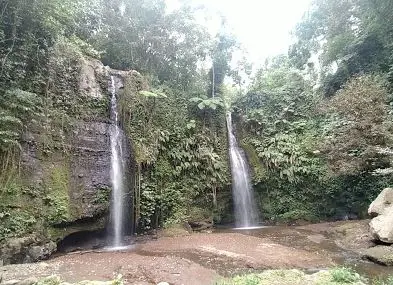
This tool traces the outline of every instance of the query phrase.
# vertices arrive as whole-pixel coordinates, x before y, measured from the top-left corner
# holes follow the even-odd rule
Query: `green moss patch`
[[[70,211],[69,207],[70,203],[69,191],[70,177],[70,172],[68,168],[64,165],[60,165],[53,168],[50,172],[50,174],[45,183],[46,187],[47,195],[45,198],[45,202],[48,206],[48,212],[47,219],[50,224],[57,224],[68,221],[70,217]]]
[[[92,203],[96,205],[109,204],[110,202],[111,192],[111,188],[107,187],[102,187],[98,189],[97,190],[95,196],[92,202]]]

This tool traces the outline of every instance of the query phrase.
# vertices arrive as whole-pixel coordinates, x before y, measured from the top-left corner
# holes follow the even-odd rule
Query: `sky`
[[[190,0],[195,5],[204,5],[213,13],[222,14],[227,20],[229,26],[238,39],[249,54],[249,60],[257,64],[263,64],[265,58],[287,52],[290,45],[293,41],[291,33],[304,14],[308,9],[312,0]],[[203,24],[209,27],[212,33],[217,29],[218,22],[213,19],[209,20],[203,19],[198,20]],[[169,9],[175,9],[179,3],[178,0],[166,0]]]

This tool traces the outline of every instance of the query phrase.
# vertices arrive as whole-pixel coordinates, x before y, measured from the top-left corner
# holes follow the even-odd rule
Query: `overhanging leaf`
[[[166,95],[162,93],[157,92],[155,93],[148,91],[143,90],[145,91],[140,91],[139,94],[145,97],[158,98],[167,98],[167,95]]]

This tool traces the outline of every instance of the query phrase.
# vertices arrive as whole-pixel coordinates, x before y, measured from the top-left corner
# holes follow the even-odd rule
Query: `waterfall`
[[[236,227],[241,228],[249,228],[257,225],[258,217],[253,192],[249,175],[249,171],[244,152],[238,145],[232,126],[232,118],[231,113],[227,113],[227,122],[229,146],[229,151],[231,168],[232,178],[232,190],[234,203],[235,221]]]
[[[111,173],[112,189],[111,212],[111,224],[113,239],[111,246],[115,247],[119,247],[123,245],[124,239],[124,227],[125,223],[124,219],[125,213],[124,207],[126,194],[124,190],[124,169],[125,163],[123,153],[123,146],[124,136],[122,130],[120,129],[119,122],[118,108],[116,92],[115,80],[113,76],[111,76],[110,88],[111,94],[111,104],[110,115],[112,122],[110,129],[111,159]]]

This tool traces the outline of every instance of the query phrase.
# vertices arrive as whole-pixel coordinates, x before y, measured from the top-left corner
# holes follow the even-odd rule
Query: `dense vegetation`
[[[330,1],[316,0],[296,30],[297,42],[290,48],[289,53],[269,60],[257,73],[247,94],[236,100],[234,106],[238,115],[239,133],[254,170],[254,182],[264,218],[276,220],[343,218],[365,217],[368,204],[384,187],[392,184],[391,167],[391,99],[392,43],[391,16],[387,12],[392,6],[391,1]]]
[[[78,88],[83,60],[99,59],[113,68],[139,71],[143,76],[133,73],[127,78],[120,104],[123,127],[130,139],[136,171],[132,178],[135,194],[134,204],[135,222],[144,229],[183,221],[193,217],[197,219],[213,219],[213,214],[219,219],[230,210],[229,180],[224,105],[220,97],[223,80],[229,72],[229,61],[236,42],[232,35],[223,33],[211,38],[206,29],[195,22],[193,8],[186,6],[167,14],[164,1],[102,1],[98,0],[60,1],[35,1],[31,3],[17,0],[0,2],[1,19],[0,30],[1,74],[0,79],[0,160],[1,164],[0,185],[0,217],[1,221],[0,240],[33,232],[40,232],[49,227],[74,220],[72,206],[66,192],[71,187],[69,173],[75,129],[81,120],[87,122],[95,118],[108,117],[109,100],[88,97]],[[25,172],[23,154],[32,147],[37,147],[44,180],[39,182],[32,181],[34,174]],[[214,62],[214,71],[204,70],[198,66],[208,58]],[[96,201],[105,201],[108,197],[106,188],[97,194]],[[101,78],[102,88],[107,91],[108,79]]]
[[[179,9],[167,14],[164,0],[124,1],[77,0],[38,0],[30,2],[19,0],[2,0],[0,4],[0,182],[0,241],[10,236],[20,236],[41,226],[68,220],[67,198],[55,192],[67,186],[67,165],[59,165],[48,173],[45,185],[24,185],[25,174],[20,171],[21,158],[26,144],[26,133],[39,133],[38,148],[42,157],[70,155],[69,143],[72,138],[72,126],[79,120],[87,121],[97,116],[107,116],[108,101],[89,98],[80,94],[77,83],[81,59],[96,58],[113,68],[138,71],[142,76],[134,74],[128,78],[120,102],[123,127],[131,142],[135,162],[134,187],[134,209],[136,221],[140,227],[149,228],[190,220],[214,219],[218,222],[230,220],[231,204],[225,116],[226,109],[233,110],[239,136],[253,170],[253,180],[262,217],[274,221],[303,219],[310,220],[364,216],[368,204],[384,186],[391,185],[391,92],[393,80],[393,21],[391,1],[352,0],[338,1],[316,0],[296,30],[297,41],[286,54],[270,59],[253,77],[248,90],[242,90],[243,76],[249,73],[249,64],[245,62],[237,67],[231,67],[232,53],[239,48],[235,38],[223,28],[214,38],[195,19],[194,9],[186,4]],[[227,77],[233,77],[234,88],[226,83]],[[37,211],[36,204],[48,210]]]

